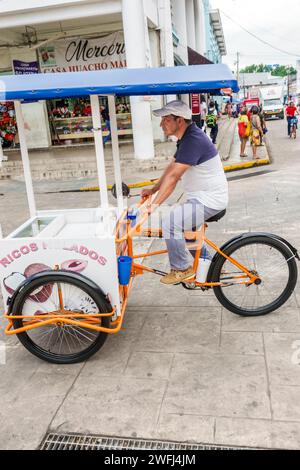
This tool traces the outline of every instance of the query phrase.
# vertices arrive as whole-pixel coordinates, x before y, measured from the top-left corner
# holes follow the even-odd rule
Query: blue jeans
[[[287,117],[288,125],[288,136],[290,136],[291,128],[292,120],[296,118],[289,116]],[[296,123],[296,127],[297,129],[297,125]]]
[[[173,207],[169,214],[162,219],[162,230],[168,251],[170,265],[171,269],[179,270],[183,271],[193,264],[192,256],[187,249],[183,231],[191,231],[195,226],[198,230],[202,224],[208,219],[221,211],[209,208],[205,206],[199,201],[195,199],[190,199],[184,204]]]
[[[108,120],[105,121],[106,125],[106,126],[109,132],[109,134],[103,138],[103,144],[106,144],[110,139],[111,141],[111,132],[110,121]]]

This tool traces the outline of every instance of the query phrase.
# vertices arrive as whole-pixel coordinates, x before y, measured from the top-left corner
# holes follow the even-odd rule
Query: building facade
[[[216,64],[226,51],[220,38],[220,19],[217,12],[211,12],[209,2],[204,0],[28,0],[2,0],[0,16],[0,74],[71,72],[127,67],[133,68],[188,65],[191,50],[198,61],[205,57]],[[93,136],[89,102],[85,98],[23,104],[23,110],[27,126],[29,148],[41,148],[53,145],[71,145],[93,141]],[[151,110],[162,105],[164,100],[172,97],[131,97],[117,100],[118,131],[121,142],[133,138],[136,158],[142,159],[154,157],[154,142],[164,140],[157,118],[152,117]],[[12,103],[1,103],[0,108],[0,136],[4,145],[9,144],[14,133],[17,142]],[[109,125],[105,116],[106,100],[100,96],[100,103],[103,107],[103,137],[109,136]],[[183,97],[187,102],[189,97]],[[207,24],[207,11],[209,20]]]
[[[226,47],[221,18],[219,10],[213,10],[209,0],[203,0],[203,5],[205,24],[205,36],[206,34],[205,43],[206,47],[204,53],[207,58],[214,63],[222,63],[222,56],[226,55]]]

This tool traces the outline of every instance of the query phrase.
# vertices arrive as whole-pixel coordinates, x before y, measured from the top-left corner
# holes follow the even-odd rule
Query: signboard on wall
[[[253,87],[249,89],[248,96],[251,99],[260,97],[259,96],[259,88],[257,87]]]
[[[58,40],[39,49],[39,56],[40,68],[42,73],[64,72],[93,71],[117,68],[122,68],[126,67],[125,46],[123,32],[116,32],[104,37],[95,39],[74,38]]]
[[[26,62],[18,60],[13,60],[13,67],[14,73],[15,75],[24,74],[32,74],[39,73],[39,66],[37,61],[30,62]]]
[[[192,112],[193,115],[199,115],[200,113],[200,95],[198,94],[191,94],[191,98]]]

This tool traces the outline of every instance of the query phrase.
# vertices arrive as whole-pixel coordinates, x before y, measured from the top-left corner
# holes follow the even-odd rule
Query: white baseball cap
[[[173,100],[165,105],[165,106],[159,109],[153,110],[153,114],[156,116],[161,117],[167,116],[172,114],[173,115],[180,117],[182,117],[189,120],[192,118],[192,112],[188,105],[183,102],[179,100]]]

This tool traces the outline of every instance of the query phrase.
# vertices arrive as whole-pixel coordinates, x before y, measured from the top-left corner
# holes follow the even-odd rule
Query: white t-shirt
[[[205,119],[207,112],[207,107],[206,102],[202,102],[200,105],[201,118],[204,119]]]
[[[202,130],[192,123],[186,130],[182,137],[177,143],[177,150],[175,156],[175,162],[190,165],[183,174],[182,181],[184,191],[188,199],[195,198],[211,209],[220,210],[225,209],[228,203],[228,186],[221,160],[216,147]]]
[[[207,207],[217,210],[222,210],[226,208],[228,203],[228,184],[219,154],[218,153],[215,157],[210,159],[205,162],[198,165],[192,166],[183,174],[182,181],[184,192],[186,193],[187,199],[196,199],[198,200]]]

